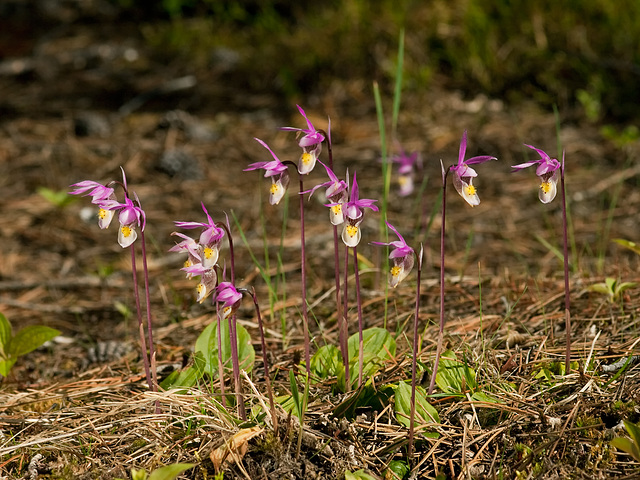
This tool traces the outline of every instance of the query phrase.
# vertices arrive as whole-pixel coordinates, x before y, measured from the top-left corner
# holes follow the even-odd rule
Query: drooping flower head
[[[198,243],[193,238],[178,232],[172,232],[172,234],[184,239],[169,249],[170,252],[186,252],[188,256],[187,260],[184,262],[183,269],[188,268],[197,264],[201,264],[201,258],[198,249]],[[187,278],[190,279],[193,277],[193,273],[187,272]]]
[[[297,104],[298,110],[305,119],[307,123],[307,129],[291,127],[281,127],[281,130],[298,132],[300,136],[298,143],[303,150],[298,165],[298,170],[300,174],[307,174],[312,171],[321,152],[322,148],[322,143],[326,138],[321,132],[317,131],[307,116],[304,110]]]
[[[194,276],[201,276],[200,281],[196,287],[197,297],[196,299],[198,303],[202,303],[205,299],[215,291],[217,280],[217,275],[215,267],[207,268],[202,265],[202,263],[196,263],[192,265],[184,267],[181,269],[187,273],[187,277],[191,278]]]
[[[84,181],[70,186],[76,188],[69,193],[75,195],[80,194],[92,197],[92,203],[98,205],[100,209],[98,215],[100,228],[107,228],[115,214],[119,212],[119,220],[120,226],[118,234],[118,243],[124,248],[131,245],[137,238],[137,227],[144,231],[146,223],[146,216],[138,197],[134,192],[135,203],[129,196],[125,171],[121,166],[123,179],[122,186],[125,193],[125,199],[124,203],[118,202],[112,187],[103,185],[92,181]],[[109,186],[118,182],[111,182]]]
[[[542,203],[549,203],[555,198],[557,191],[557,184],[559,177],[558,171],[563,165],[556,159],[552,158],[542,150],[527,144],[524,145],[534,150],[540,155],[540,159],[512,166],[511,167],[517,171],[537,164],[536,175],[540,178],[541,182],[539,190],[539,198]]]
[[[273,161],[267,162],[258,162],[250,164],[244,171],[250,171],[260,169],[265,169],[265,177],[270,177],[272,182],[270,189],[270,194],[269,201],[271,205],[277,205],[283,197],[289,184],[289,176],[287,166],[283,164],[275,154],[265,142],[257,138],[253,138],[257,141],[270,152],[274,159]]]
[[[119,212],[118,218],[120,225],[118,233],[118,242],[123,249],[129,246],[137,239],[137,230],[138,226],[143,232],[146,224],[146,216],[144,210],[141,208],[138,196],[134,192],[135,202],[128,197],[125,197],[125,203],[120,203],[115,200],[105,200],[101,207],[114,212]]]
[[[310,198],[317,189],[326,187],[325,195],[328,202],[330,202],[324,206],[328,206],[330,210],[330,220],[333,225],[338,225],[344,222],[343,204],[347,202],[348,198],[348,189],[349,187],[347,181],[340,180],[330,168],[320,161],[319,161],[326,170],[329,177],[329,181],[317,185],[311,189],[301,193],[310,193]],[[348,178],[348,171],[347,173],[347,180]]]
[[[392,157],[391,162],[399,164],[398,173],[399,195],[404,197],[410,195],[414,189],[416,166],[421,166],[421,158],[419,152],[413,152],[409,155],[400,146],[400,153]]]
[[[449,169],[453,174],[453,184],[457,191],[467,203],[473,207],[479,205],[480,200],[477,194],[477,188],[472,184],[473,178],[477,177],[477,172],[468,165],[479,164],[492,160],[496,160],[496,157],[488,156],[478,156],[465,160],[464,159],[467,143],[467,132],[464,131],[460,145],[458,163]]]
[[[349,201],[342,206],[343,211],[345,218],[345,226],[342,233],[342,239],[346,246],[351,247],[357,246],[361,239],[361,232],[359,226],[362,222],[364,218],[363,208],[369,208],[374,211],[378,212],[378,207],[374,205],[377,200],[369,199],[359,199],[359,190],[356,178],[356,174],[354,171],[353,183],[351,188]],[[329,204],[330,207],[336,204]]]
[[[208,268],[212,268],[218,261],[220,246],[225,234],[224,229],[217,226],[208,213],[204,203],[200,203],[207,218],[207,222],[174,222],[177,227],[188,229],[202,228],[198,243],[198,252],[202,262],[203,267]]]
[[[106,200],[116,200],[114,189],[96,182],[87,180],[72,185],[70,186],[76,189],[68,193],[75,195],[91,196],[92,198],[91,202],[99,207],[98,218],[98,224],[101,229],[106,229],[110,224],[114,215],[114,211],[108,210],[102,206]]]
[[[221,306],[221,318],[224,319],[236,312],[240,305],[242,298],[242,293],[239,292],[231,282],[221,282],[216,288],[215,301]]]
[[[390,270],[391,275],[390,282],[390,286],[394,288],[410,273],[414,265],[414,250],[406,242],[399,232],[389,222],[385,222],[389,229],[391,229],[397,236],[399,240],[386,243],[384,242],[370,242],[373,244],[393,247],[393,250],[390,252],[389,259],[393,260],[393,265]]]

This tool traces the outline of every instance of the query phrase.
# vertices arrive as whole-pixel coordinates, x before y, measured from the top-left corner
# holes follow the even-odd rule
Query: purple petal
[[[520,164],[510,167],[516,170],[519,170],[530,167],[540,162],[540,160],[535,160],[537,161],[533,161]]]
[[[531,145],[525,144],[524,145],[534,150],[540,155],[542,159],[548,161],[550,160],[550,156],[542,150],[535,147]]]
[[[478,164],[493,160],[497,160],[497,158],[492,156],[477,156],[466,160],[464,163],[467,164]]]
[[[461,165],[464,161],[464,156],[466,151],[467,141],[467,131],[465,130],[462,137],[460,145],[459,154],[458,165]]]

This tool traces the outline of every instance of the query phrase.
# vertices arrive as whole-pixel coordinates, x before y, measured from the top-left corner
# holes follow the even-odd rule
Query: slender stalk
[[[267,348],[265,340],[263,325],[255,289],[252,286],[251,294],[254,304],[258,321],[258,324],[261,342],[264,369],[265,371],[265,379],[269,400],[274,432],[278,435],[278,420],[275,407],[275,403],[271,383],[269,372],[269,365],[267,355]]]
[[[141,252],[142,258],[146,303],[147,325],[147,331],[149,346],[149,353],[151,372],[153,383],[153,391],[157,391],[158,384],[156,368],[155,369],[156,359],[153,335],[152,319],[151,310],[150,293],[148,267],[147,260],[145,236],[143,230],[140,234],[141,244]]]
[[[150,366],[152,381],[152,391],[157,392],[158,390],[158,383],[156,363],[156,355],[153,338],[153,333],[150,296],[149,279],[144,231],[141,231],[140,235],[141,243],[141,252],[143,267],[143,271],[145,291],[146,306],[147,324],[147,331],[149,346],[149,352]],[[155,411],[157,414],[161,413],[159,401],[155,400]]]
[[[568,238],[567,215],[566,198],[564,172],[564,152],[563,154],[563,159],[560,171],[560,175],[562,199],[563,240],[564,270],[565,305],[565,319],[566,341],[565,366],[565,374],[570,374],[571,339],[570,297],[569,274],[568,247]]]
[[[229,330],[231,346],[232,366],[233,371],[235,392],[238,399],[238,408],[240,416],[244,419],[246,419],[242,389],[240,378],[238,353],[237,344],[237,319],[234,313],[229,318]],[[225,230],[229,247],[230,267],[230,282],[235,285],[235,265],[234,246],[227,217],[227,224],[220,222],[215,225]],[[222,365],[221,340],[221,320],[217,308],[218,326],[218,341],[219,363],[219,372],[223,407],[226,402],[224,394],[225,389],[224,384],[224,369]]]
[[[348,270],[349,248],[345,246],[344,278],[344,290],[343,301],[344,305],[343,312],[343,319],[344,335],[342,340],[341,347],[345,372],[345,391],[349,392],[351,389],[348,344],[348,320],[347,322],[348,314]]]
[[[442,210],[440,248],[441,252],[440,265],[440,310],[439,333],[436,354],[433,371],[429,387],[428,394],[431,395],[435,386],[435,382],[438,368],[439,361],[442,350],[445,318],[444,309],[445,293],[444,289],[445,265],[445,232],[446,210],[446,182],[449,170],[442,167],[442,174],[443,183],[442,190]]]
[[[306,274],[306,260],[305,237],[304,214],[304,198],[303,194],[304,190],[303,179],[302,175],[299,175],[299,191],[300,213],[300,225],[301,247],[301,283],[302,307],[305,351],[305,359],[307,372],[310,372],[310,349],[309,326],[307,303]]]
[[[153,391],[153,384],[150,369],[149,359],[147,349],[141,310],[139,290],[137,279],[136,261],[134,244],[132,244],[130,248],[131,254],[131,259],[132,273],[134,288],[134,293],[138,323],[141,346],[143,361],[147,382],[149,386],[149,389]]]
[[[358,387],[362,386],[363,374],[363,356],[364,352],[363,345],[363,324],[362,305],[360,293],[359,271],[358,267],[357,246],[353,247],[354,266],[354,270],[356,293],[356,299],[358,311],[359,348],[359,368]]]
[[[235,392],[237,397],[238,411],[239,416],[244,420],[247,419],[242,388],[240,380],[239,367],[238,352],[237,337],[235,315],[229,315],[228,319],[230,335],[232,366],[234,377]]]
[[[218,371],[220,386],[221,397],[221,401],[222,405],[226,408],[225,384],[224,375],[224,368],[222,356],[222,320],[219,313],[219,304],[215,301],[216,305],[217,335],[218,361]]]
[[[418,350],[418,324],[420,300],[420,290],[423,252],[422,244],[420,250],[418,257],[417,281],[416,292],[415,311],[413,329],[413,346],[412,350],[413,354],[412,363],[412,385],[410,419],[409,434],[408,457],[411,466],[412,462],[414,445],[414,427],[416,406],[415,403],[416,377]]]
[[[340,271],[339,248],[340,241],[339,240],[338,225],[332,225],[333,229],[334,253],[334,270],[336,290],[336,310],[337,320],[339,323],[339,342],[343,357],[343,362],[348,361],[348,352],[346,352],[345,347],[347,343],[347,324],[346,317],[340,314],[341,299],[340,296],[341,291],[340,286]],[[333,172],[333,159],[332,144],[330,135],[325,132],[321,132],[325,135],[328,155],[328,163],[329,167]]]

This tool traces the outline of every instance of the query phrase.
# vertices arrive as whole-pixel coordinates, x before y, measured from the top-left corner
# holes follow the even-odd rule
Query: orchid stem
[[[143,266],[143,270],[146,304],[147,326],[147,331],[149,346],[149,354],[152,383],[152,391],[157,392],[158,390],[158,384],[156,364],[156,358],[153,335],[149,280],[145,238],[144,231],[141,231],[140,235],[141,241],[141,253]],[[155,405],[156,409],[156,413],[160,414],[160,408],[159,403],[156,399]]]
[[[236,317],[234,313],[228,317],[230,336],[231,350],[232,364],[236,396],[237,396],[238,412],[239,416],[244,420],[247,419],[240,379],[238,353],[236,322]]]
[[[416,405],[415,404],[416,377],[418,350],[418,326],[420,299],[420,291],[422,264],[423,249],[421,244],[418,261],[417,278],[415,309],[413,332],[413,345],[412,354],[413,352],[412,365],[411,405],[410,416],[409,437],[408,452],[408,459],[410,466],[413,460],[414,438],[414,429]]]
[[[332,225],[333,227],[334,255],[334,267],[336,291],[336,310],[337,320],[339,323],[339,342],[344,364],[346,365],[346,372],[348,372],[348,352],[347,348],[348,334],[348,329],[346,315],[341,315],[340,312],[341,303],[340,292],[340,272],[339,249],[339,237],[337,225]],[[329,167],[333,172],[333,160],[332,143],[329,135],[324,132],[326,140],[328,157],[328,163]]]
[[[347,322],[348,314],[348,270],[349,248],[345,246],[345,259],[344,282],[344,288],[343,301],[344,305],[343,312],[343,321],[344,335],[341,346],[345,371],[345,392],[349,392],[351,389],[348,344],[348,320]]]
[[[362,386],[363,374],[364,353],[363,346],[363,324],[362,305],[360,293],[359,271],[358,267],[357,246],[353,247],[354,266],[354,270],[356,293],[356,299],[358,311],[359,348],[359,372],[358,387]]]
[[[151,375],[149,359],[147,349],[141,310],[139,290],[137,279],[135,248],[133,243],[130,248],[131,252],[131,259],[132,273],[134,288],[134,293],[140,338],[143,361],[146,377],[149,389],[153,391],[153,383]]]
[[[306,260],[305,237],[304,214],[304,198],[302,193],[304,192],[303,179],[302,175],[299,176],[300,227],[301,245],[301,281],[302,307],[305,350],[305,359],[307,372],[310,372],[310,348],[309,327],[309,323],[307,305],[306,276]]]
[[[252,286],[251,293],[256,312],[261,342],[265,378],[271,413],[273,429],[277,437],[278,433],[278,421],[275,406],[275,404],[269,371],[269,366],[267,354],[267,348],[264,334],[264,330],[257,297],[254,289]]]
[[[442,177],[443,181],[442,192],[442,204],[440,249],[441,253],[440,264],[440,308],[439,331],[438,341],[434,366],[429,387],[428,394],[431,395],[435,386],[435,382],[441,353],[442,351],[444,330],[445,318],[445,312],[444,308],[445,296],[444,284],[445,278],[445,232],[446,210],[446,182],[449,170],[443,168]]]
[[[563,241],[564,271],[565,305],[565,319],[566,341],[565,366],[565,374],[570,374],[571,347],[571,329],[570,306],[569,266],[568,253],[568,236],[567,215],[566,198],[564,172],[564,154],[563,156],[563,162],[560,169],[560,173],[562,200]]]
[[[218,363],[218,372],[220,385],[221,401],[223,407],[226,408],[225,384],[224,375],[224,368],[222,354],[222,319],[220,318],[219,307],[218,301],[216,304],[217,333]]]

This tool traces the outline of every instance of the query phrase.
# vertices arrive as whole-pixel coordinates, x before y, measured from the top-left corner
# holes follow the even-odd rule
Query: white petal
[[[346,224],[342,232],[342,239],[347,247],[354,247],[358,245],[360,241],[361,237],[361,233],[359,227],[350,224]]]
[[[131,245],[137,238],[137,232],[134,223],[130,225],[120,225],[118,232],[118,242],[123,249]]]
[[[556,184],[557,180],[552,177],[545,182],[543,181],[540,186],[539,191],[539,198],[542,203],[546,204],[551,202],[555,197],[557,193],[557,186]]]

